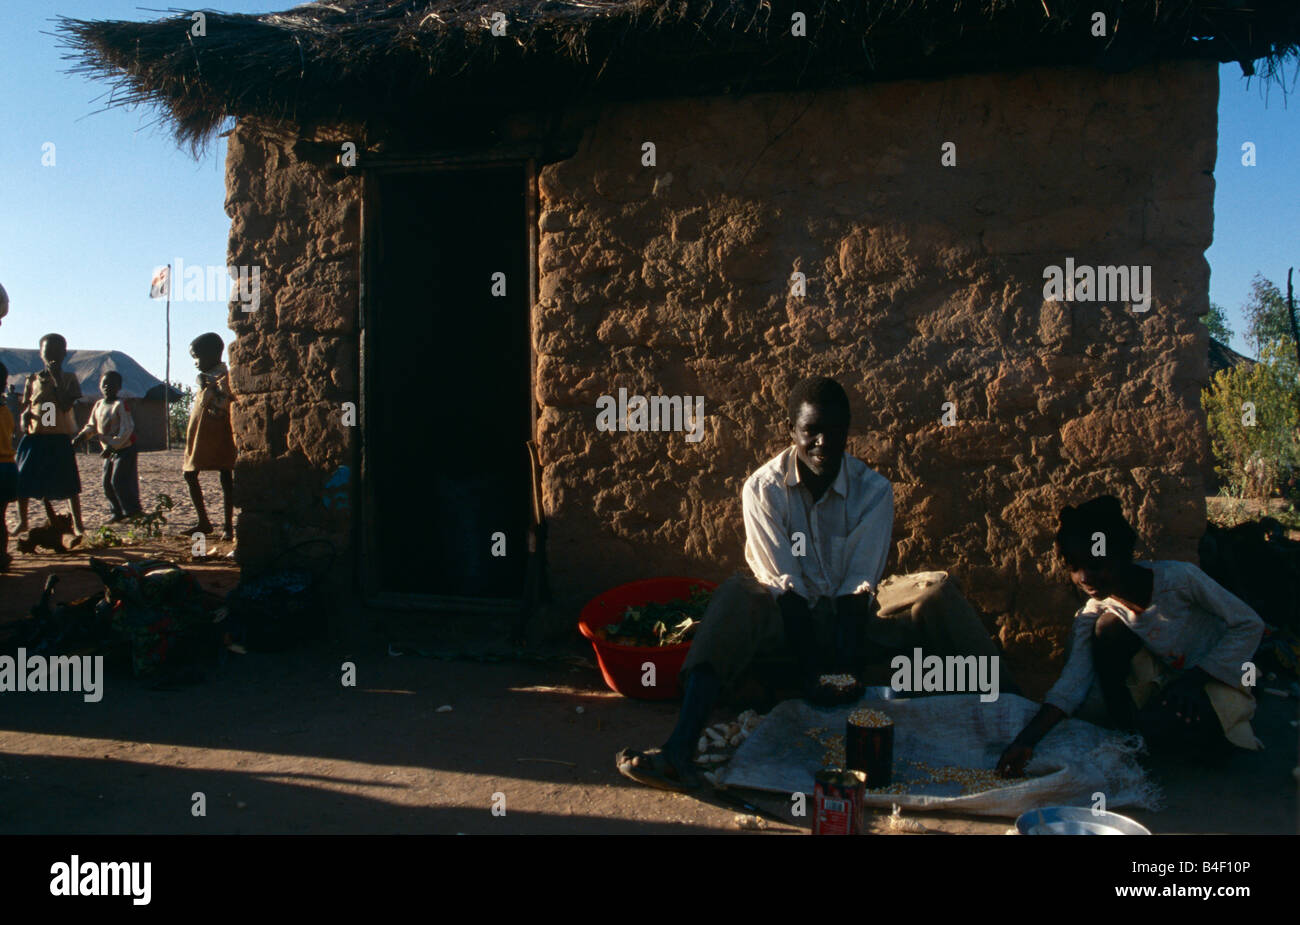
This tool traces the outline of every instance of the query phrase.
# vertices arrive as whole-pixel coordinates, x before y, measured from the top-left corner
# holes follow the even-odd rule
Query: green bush
[[[1218,473],[1224,480],[1227,493],[1238,497],[1269,498],[1277,488],[1290,481],[1300,466],[1300,444],[1297,440],[1297,427],[1300,423],[1300,390],[1297,386],[1296,359],[1290,343],[1276,339],[1261,346],[1261,362],[1222,371],[1215,375],[1202,397]]]
[[[194,390],[189,386],[183,386],[179,383],[173,383],[173,388],[182,394],[170,404],[168,425],[170,430],[171,443],[173,447],[184,447],[187,424],[194,397]]]
[[[90,532],[86,543],[89,547],[98,548],[121,546],[153,539],[160,537],[167,522],[167,515],[174,506],[173,500],[166,493],[158,493],[155,498],[155,506],[152,512],[144,512],[117,525],[117,531],[111,525],[104,525]],[[126,531],[121,534],[118,530]]]

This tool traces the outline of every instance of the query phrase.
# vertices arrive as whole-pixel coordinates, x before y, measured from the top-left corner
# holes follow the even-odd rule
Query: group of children
[[[83,393],[74,373],[63,369],[68,347],[64,336],[52,332],[40,339],[41,371],[26,376],[17,421],[5,403],[0,400],[0,572],[9,566],[7,512],[10,501],[18,501],[18,533],[27,532],[29,499],[41,499],[51,525],[56,520],[52,501],[68,501],[72,531],[80,537],[84,532],[80,500],[81,484],[75,454],[76,443],[90,437],[102,445],[104,491],[113,513],[109,523],[119,523],[142,514],[139,494],[136,435],[130,408],[119,396],[123,384],[119,373],[110,369],[99,380],[103,398],[95,402],[86,425],[78,431],[73,408]],[[213,533],[198,478],[199,471],[218,471],[225,505],[222,539],[233,539],[233,471],[236,454],[230,418],[231,392],[227,367],[221,360],[225,345],[219,335],[209,332],[195,339],[189,348],[199,370],[198,389],[188,419],[183,473],[198,520],[187,532]],[[0,362],[0,389],[9,377],[8,369]]]

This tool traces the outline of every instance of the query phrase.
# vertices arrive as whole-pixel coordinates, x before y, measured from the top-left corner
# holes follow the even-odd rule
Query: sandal
[[[662,750],[658,748],[650,749],[643,752],[625,748],[616,755],[616,766],[620,774],[639,783],[659,789],[677,792],[687,792],[700,789],[702,781],[693,767],[688,767],[684,774],[668,762]],[[649,765],[643,763],[639,766],[633,762],[640,758]]]

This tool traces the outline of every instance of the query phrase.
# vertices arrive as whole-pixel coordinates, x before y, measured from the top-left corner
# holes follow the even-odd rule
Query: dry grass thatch
[[[304,4],[284,13],[235,15],[206,10],[206,36],[191,36],[191,11],[175,10],[154,22],[58,20],[74,71],[108,79],[115,85],[108,105],[160,104],[181,140],[199,146],[231,115],[308,122],[365,118],[376,113],[419,118],[475,105],[528,108],[588,97],[616,98],[823,86],[860,81],[1042,65],[1085,64],[1119,71],[1155,59],[1194,57],[1251,64],[1262,59],[1268,76],[1300,47],[1300,5],[1291,0],[770,0],[337,0]],[[1106,12],[1111,37],[1094,39],[1090,30],[1094,10]],[[791,36],[792,12],[807,14],[807,38]],[[496,10],[508,17],[505,37],[494,36],[489,26]]]
[[[1254,365],[1257,361],[1239,353],[1217,339],[1210,337],[1208,352],[1209,371],[1211,377],[1224,370],[1231,369],[1244,365]]]

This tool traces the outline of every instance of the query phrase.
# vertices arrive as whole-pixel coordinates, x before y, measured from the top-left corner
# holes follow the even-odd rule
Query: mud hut
[[[197,145],[228,130],[229,263],[262,268],[258,310],[232,309],[240,561],[261,564],[290,542],[323,535],[348,550],[356,575],[341,575],[371,603],[507,608],[521,593],[530,494],[525,440],[538,444],[557,626],[567,628],[589,594],[625,580],[668,573],[722,578],[744,560],[739,491],[745,475],[787,443],[783,402],[789,385],[806,374],[836,375],[854,397],[852,451],[895,483],[897,514],[890,571],[944,568],[956,574],[1009,647],[1025,655],[1054,653],[1074,603],[1054,569],[1050,539],[1058,506],[1107,489],[1124,499],[1151,555],[1192,559],[1204,522],[1206,333],[1197,318],[1207,312],[1220,61],[1271,74],[1296,48],[1300,22],[1290,2],[1201,2],[710,0],[553,0],[546,2],[334,0],[267,15],[179,14],[154,22],[61,22],[80,69],[115,82],[114,104],[156,103],[182,142]],[[622,398],[626,424],[637,425],[638,397],[703,401],[702,431],[602,428],[602,403]],[[1050,293],[1051,271],[1098,269],[1113,285]],[[1130,269],[1132,287],[1120,292],[1118,268]]]

